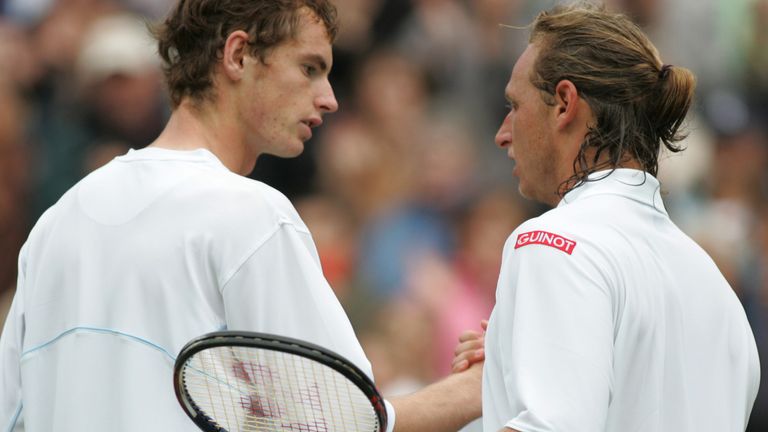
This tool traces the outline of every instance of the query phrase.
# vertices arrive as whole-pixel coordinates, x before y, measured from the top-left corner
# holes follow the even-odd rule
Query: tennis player
[[[343,355],[372,377],[371,367],[340,304],[324,278],[310,233],[287,198],[272,188],[243,176],[251,171],[260,155],[297,156],[325,115],[338,109],[328,77],[337,25],[335,9],[328,0],[180,0],[156,35],[174,110],[166,128],[151,146],[119,157],[80,181],[40,218],[20,252],[18,289],[0,341],[0,429],[11,431],[191,431],[197,429],[176,403],[172,385],[174,355],[193,337],[220,329],[246,330],[277,334],[311,342]],[[405,431],[455,430],[480,414],[480,366],[464,374],[454,375],[415,394],[388,403],[390,430]]]
[[[532,24],[530,43],[513,68],[505,93],[511,107],[497,134],[496,142],[514,162],[521,195],[556,207],[516,228],[505,245],[496,303],[485,336],[485,366],[483,384],[483,422],[485,431],[543,432],[548,431],[655,431],[659,432],[744,431],[757,393],[760,372],[755,341],[741,304],[711,258],[671,222],[661,198],[657,171],[660,148],[679,152],[680,128],[693,99],[694,77],[687,69],[662,63],[655,47],[628,18],[585,4],[556,7],[539,15]],[[482,335],[467,332],[455,361],[459,369],[471,361]]]

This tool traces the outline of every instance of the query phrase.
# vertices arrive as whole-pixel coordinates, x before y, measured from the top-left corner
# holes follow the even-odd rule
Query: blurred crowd
[[[548,209],[518,197],[509,159],[493,145],[493,137],[506,112],[503,90],[514,62],[527,43],[526,26],[539,10],[552,6],[553,0],[336,0],[342,26],[335,48],[331,80],[341,107],[320,129],[301,157],[288,161],[262,156],[252,177],[276,187],[291,198],[313,233],[327,277],[350,316],[386,395],[407,392],[448,373],[457,335],[466,328],[476,329],[492,308],[504,240],[519,223]],[[4,316],[14,291],[18,250],[36,219],[82,176],[129,149],[145,147],[157,136],[169,114],[156,51],[146,27],[164,16],[173,0],[0,0],[0,299],[0,317]],[[768,0],[608,0],[609,7],[626,12],[651,36],[665,62],[690,68],[698,77],[697,100],[688,124],[687,152],[662,157],[660,178],[671,217],[712,255],[746,308],[763,358],[763,384],[749,430],[768,430]]]

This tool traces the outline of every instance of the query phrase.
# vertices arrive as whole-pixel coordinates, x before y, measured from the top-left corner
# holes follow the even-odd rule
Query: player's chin
[[[293,158],[299,156],[304,150],[305,146],[304,142],[306,141],[301,134],[291,134],[283,137],[280,146],[276,146],[274,156],[282,158]]]
[[[523,198],[530,199],[535,199],[535,193],[530,187],[522,178],[518,178],[519,180],[518,189],[519,193]]]
[[[286,148],[282,157],[287,158],[292,158],[297,157],[303,153],[304,149],[304,141],[298,138],[292,145]]]

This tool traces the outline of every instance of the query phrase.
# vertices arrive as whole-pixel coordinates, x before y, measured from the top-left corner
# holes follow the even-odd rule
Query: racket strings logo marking
[[[246,414],[253,417],[264,418],[279,418],[283,417],[283,412],[279,405],[270,401],[268,398],[263,398],[257,394],[252,394],[248,396],[241,396],[240,403]]]
[[[275,378],[275,376],[270,367],[261,364],[236,360],[233,363],[232,367],[236,377],[251,384],[273,385]]]
[[[236,378],[246,383],[249,388],[275,388],[275,376],[271,369],[267,366],[251,362],[245,362],[237,360],[232,362],[232,368]],[[253,392],[248,395],[244,395],[240,397],[240,403],[246,414],[253,417],[264,418],[280,418],[284,416],[284,411],[278,403],[278,402],[268,397],[260,395],[258,392]]]
[[[311,409],[320,411],[323,409],[322,404],[320,397],[320,393],[318,385],[316,383],[298,391],[298,398],[297,402],[310,407]]]

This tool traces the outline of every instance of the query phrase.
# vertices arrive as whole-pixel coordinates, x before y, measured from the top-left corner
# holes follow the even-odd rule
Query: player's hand
[[[484,361],[485,357],[484,348],[484,337],[488,324],[488,320],[481,320],[481,326],[484,332],[479,332],[472,330],[467,330],[460,335],[458,343],[454,353],[454,358],[452,362],[452,372],[455,373],[461,372],[467,369],[473,364]]]

